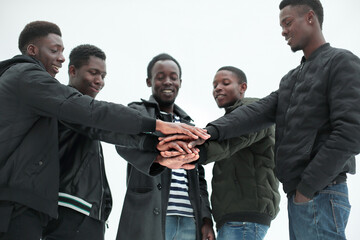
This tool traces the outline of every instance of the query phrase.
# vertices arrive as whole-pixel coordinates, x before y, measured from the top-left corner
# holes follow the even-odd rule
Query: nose
[[[214,88],[214,92],[218,92],[221,91],[222,87],[221,89],[221,84],[219,84]]]
[[[282,28],[282,33],[281,31],[282,36],[286,37],[288,33],[288,32],[287,28],[283,27]]]
[[[166,77],[163,83],[165,85],[171,85],[172,83],[172,79],[171,81],[170,77]]]
[[[58,57],[58,61],[62,63],[65,62],[65,58],[62,52],[61,51]]]
[[[102,88],[105,84],[103,76],[100,74],[98,75],[96,75],[94,79],[94,84],[96,84],[96,85],[101,87]]]

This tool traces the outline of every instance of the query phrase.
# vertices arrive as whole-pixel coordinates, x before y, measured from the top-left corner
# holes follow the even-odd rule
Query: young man
[[[294,240],[305,239],[346,239],[345,230],[350,210],[346,180],[348,173],[355,174],[355,157],[360,151],[360,59],[349,51],[332,47],[326,42],[322,33],[323,9],[319,0],[283,0],[280,4],[280,24],[283,30],[282,34],[293,52],[302,50],[304,54],[301,65],[291,71],[283,77],[278,90],[257,102],[245,107],[241,107],[215,121],[211,122],[207,127],[212,139],[222,140],[231,138],[276,124],[275,148],[276,174],[288,196],[288,210],[290,239]]]
[[[262,240],[265,236],[272,220],[274,219],[279,211],[280,196],[278,190],[279,183],[275,176],[274,170],[275,166],[274,156],[275,128],[273,126],[254,133],[229,140],[219,142],[215,141],[210,141],[205,144],[207,152],[207,158],[206,163],[215,162],[213,169],[211,204],[214,217],[218,231],[217,240],[235,240],[239,239],[250,240]],[[218,106],[225,109],[226,114],[228,114],[240,106],[247,105],[258,100],[253,98],[244,98],[247,87],[247,81],[245,73],[237,68],[230,66],[219,68],[213,80],[213,96]]]
[[[74,239],[99,240],[104,239],[105,227],[105,223],[110,213],[112,205],[112,200],[109,186],[107,181],[103,156],[100,142],[73,130],[71,125],[59,122],[60,184],[58,218],[49,222],[43,233],[43,240],[49,240]],[[71,51],[69,59],[70,61],[68,70],[69,76],[69,86],[73,87],[83,94],[95,98],[105,85],[104,79],[106,75],[106,55],[102,50],[92,45],[79,45]]]
[[[196,240],[214,239],[206,182],[204,176],[204,168],[200,165],[191,170],[180,169],[176,170],[167,169],[157,176],[149,177],[128,164],[127,189],[117,235],[117,239],[168,240],[176,239],[189,240]],[[182,122],[191,124],[192,119],[174,102],[181,86],[181,68],[178,62],[168,54],[161,54],[154,57],[148,65],[146,83],[152,90],[152,94],[149,100],[143,100],[139,102],[134,102],[128,105],[146,116],[171,122]],[[148,159],[152,161],[163,158],[158,153],[142,152],[124,147],[117,147],[118,153],[127,160],[134,159]]]
[[[58,119],[72,123],[118,133],[135,134],[159,130],[166,134],[173,132],[182,132],[193,133],[205,136],[201,130],[185,125],[172,125],[143,116],[136,111],[118,104],[99,102],[88,96],[83,95],[75,89],[61,84],[54,78],[65,59],[63,55],[64,48],[59,27],[55,24],[43,21],[36,21],[26,25],[19,38],[19,49],[23,54],[0,63],[0,127],[0,239],[41,239],[42,226],[46,225],[49,219],[57,217],[59,169],[58,156]],[[147,162],[142,165],[148,165],[148,170],[159,164]]]
[[[360,62],[359,58],[347,50],[332,48],[325,40],[322,33],[323,9],[319,0],[283,0],[280,5],[280,24],[283,30],[282,34],[293,51],[303,50],[304,55],[301,65],[289,72],[281,81],[279,89],[260,101],[247,107],[240,107],[229,114],[209,124],[208,128],[211,135],[220,140],[237,136],[276,123],[276,143],[275,147],[277,176],[283,184],[284,191],[288,194],[288,206],[290,239],[346,239],[345,230],[350,210],[346,180],[348,173],[355,174],[355,160],[354,156],[360,152],[360,80]]]

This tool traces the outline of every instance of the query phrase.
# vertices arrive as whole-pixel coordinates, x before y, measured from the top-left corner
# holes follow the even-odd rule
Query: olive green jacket
[[[248,222],[252,222],[270,226],[271,220],[274,219],[279,211],[280,196],[278,191],[279,183],[275,176],[274,169],[275,165],[274,158],[275,129],[273,125],[272,127],[253,133],[239,137],[219,142],[215,141],[211,141],[204,143],[207,150],[207,159],[206,163],[215,162],[213,167],[212,190],[211,202],[214,217],[217,229],[227,222],[235,221]],[[226,114],[230,112],[241,105],[250,103],[256,101],[257,99],[246,98],[237,102],[232,106],[226,109]]]

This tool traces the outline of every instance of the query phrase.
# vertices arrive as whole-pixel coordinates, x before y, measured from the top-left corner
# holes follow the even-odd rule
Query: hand
[[[173,134],[175,135],[170,135],[163,137],[159,137],[159,141],[160,141],[159,143],[160,145],[170,142],[178,140],[186,141],[188,142],[192,140],[194,140],[194,138],[187,136],[189,135],[179,134]]]
[[[195,167],[195,165],[190,163],[197,160],[199,157],[199,155],[197,154],[192,153],[190,154],[184,154],[179,156],[166,158],[167,157],[163,157],[159,154],[154,162],[158,163],[161,165],[171,169],[178,169],[182,168],[188,170],[194,169]]]
[[[183,153],[178,151],[171,150],[173,151],[161,151],[160,154],[164,157],[173,157],[185,154],[187,153]],[[199,154],[200,150],[197,148],[191,148],[192,153],[197,154]]]
[[[162,155],[165,157],[168,157],[175,156],[187,153],[188,154],[193,153],[197,153],[195,154],[199,153],[193,149],[191,149],[188,147],[188,143],[183,141],[171,141],[173,142],[169,142],[162,144],[158,143],[157,148],[160,152],[170,151],[171,150],[176,150],[170,152],[179,153],[177,154],[166,156]]]
[[[175,123],[165,122],[160,120],[156,120],[156,130],[161,132],[166,135],[175,134],[181,134],[186,135],[194,139],[198,139],[199,137],[206,140],[206,139],[210,138],[210,137],[209,133],[208,135],[205,129],[200,129],[202,128],[195,127],[182,123]]]
[[[202,240],[215,240],[215,236],[211,220],[207,218],[204,218],[204,223],[201,229],[202,236]]]
[[[196,146],[201,145],[205,143],[205,140],[199,138],[199,139],[194,140],[189,142],[188,147],[190,148],[194,148]]]
[[[302,194],[297,190],[296,191],[294,199],[294,202],[297,203],[305,203],[310,201],[312,199],[308,198]]]

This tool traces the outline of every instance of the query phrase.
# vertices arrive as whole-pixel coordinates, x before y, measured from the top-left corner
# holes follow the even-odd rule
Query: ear
[[[26,53],[27,51],[27,55],[34,57],[38,54],[39,50],[38,47],[33,44],[30,44],[27,46]]]
[[[315,21],[315,16],[316,16],[314,11],[312,10],[310,10],[306,15],[306,20],[309,24],[313,24]]]
[[[243,82],[245,83],[241,83],[240,86],[240,91],[243,95],[247,89],[247,83]]]
[[[70,77],[74,77],[76,74],[76,69],[74,65],[70,65],[68,69],[69,78]]]
[[[147,78],[146,81],[148,87],[152,87],[151,79],[149,78]]]
[[[180,79],[179,89],[180,88],[181,88],[182,83],[182,79]]]

